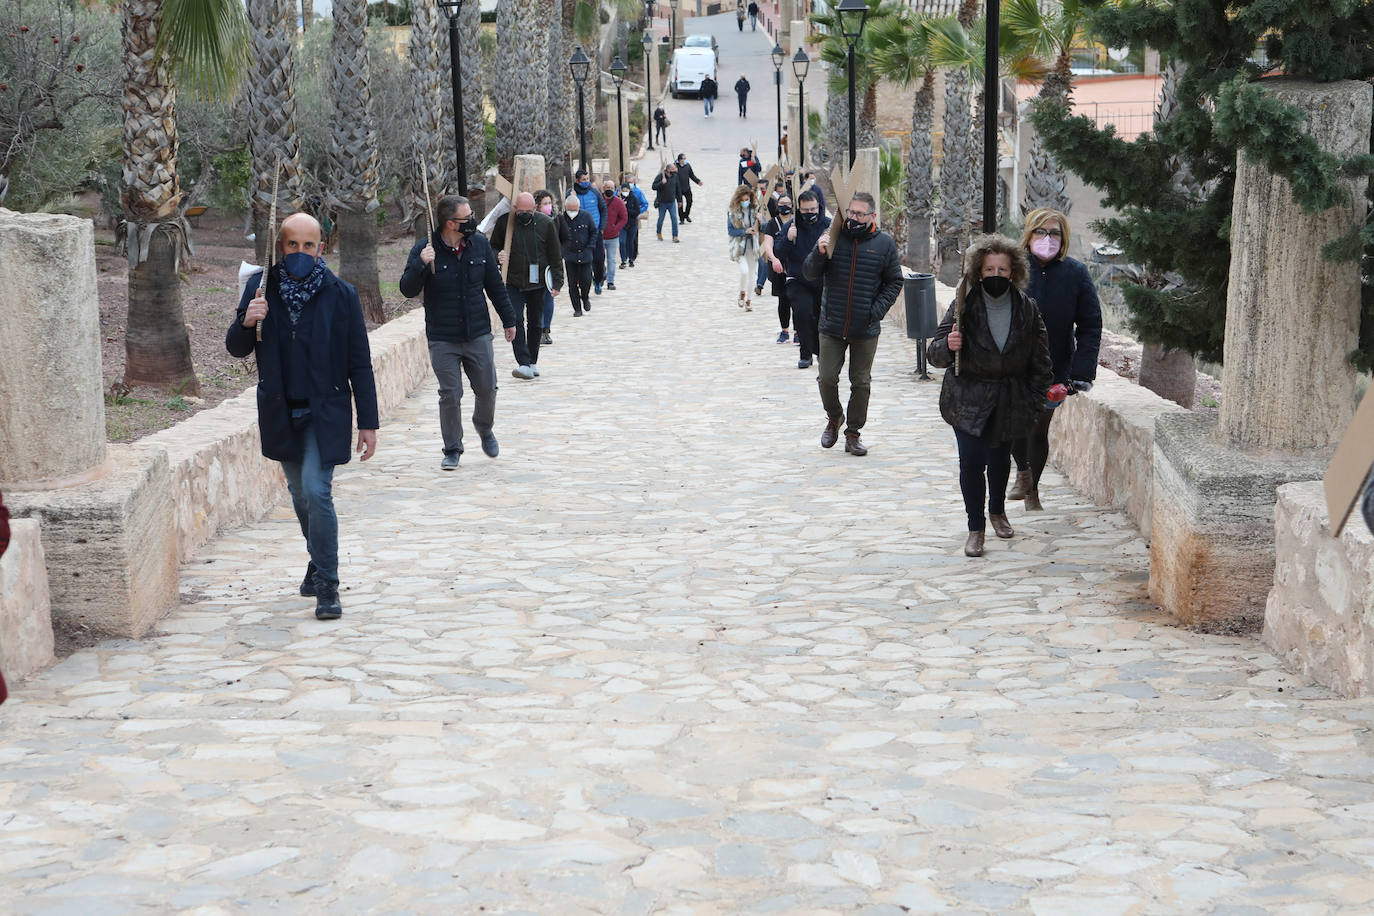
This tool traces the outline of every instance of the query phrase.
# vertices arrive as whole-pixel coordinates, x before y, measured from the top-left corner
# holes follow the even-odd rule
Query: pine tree
[[[1214,362],[1222,358],[1230,251],[1227,241],[1238,150],[1263,157],[1269,169],[1291,180],[1298,202],[1314,212],[1339,201],[1345,177],[1370,171],[1374,158],[1361,156],[1344,163],[1318,149],[1314,140],[1302,132],[1300,113],[1261,91],[1254,81],[1272,71],[1307,80],[1367,79],[1374,75],[1374,3],[1351,0],[1314,4],[1306,0],[1176,0],[1169,4],[1108,5],[1107,0],[1090,0],[1093,32],[1110,47],[1151,45],[1179,66],[1174,111],[1158,123],[1156,131],[1127,144],[1110,127],[1098,130],[1088,118],[1072,116],[1067,103],[1049,97],[1037,101],[1031,119],[1056,158],[1106,195],[1103,201],[1121,214],[1096,226],[1149,276],[1170,278],[1166,289],[1131,283],[1124,288],[1131,330],[1144,341],[1186,350]],[[1374,227],[1367,226],[1327,248],[1325,255],[1374,262]],[[1365,269],[1365,311],[1355,363],[1366,368],[1374,363],[1374,299]],[[1263,44],[1266,64],[1252,59]]]

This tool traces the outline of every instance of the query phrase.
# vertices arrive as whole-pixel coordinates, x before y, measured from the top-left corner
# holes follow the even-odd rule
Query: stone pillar
[[[7,491],[66,485],[92,478],[107,456],[94,243],[92,222],[62,215],[22,214],[0,208],[0,337],[6,353],[0,361],[0,489]]]
[[[679,3],[673,15],[673,31],[669,33],[674,37],[676,43],[674,49],[681,47],[685,36],[685,25],[684,20],[685,14],[684,5]]]
[[[1293,451],[1333,447],[1354,414],[1356,373],[1347,356],[1357,346],[1360,314],[1360,275],[1358,261],[1330,261],[1320,257],[1320,247],[1365,220],[1365,180],[1349,183],[1350,203],[1313,214],[1305,213],[1294,199],[1290,182],[1240,155],[1232,207],[1231,247],[1219,437],[1236,447]],[[1270,95],[1305,112],[1304,130],[1326,151],[1340,158],[1370,152],[1370,84],[1352,81],[1318,84],[1281,80],[1260,83]]]
[[[777,35],[777,43],[790,55],[795,53],[790,25],[794,17],[794,0],[778,0]]]
[[[1232,633],[1282,625],[1283,608],[1264,608],[1275,574],[1275,501],[1279,485],[1322,478],[1334,438],[1343,433],[1354,407],[1354,375],[1345,362],[1356,341],[1359,307],[1358,264],[1324,261],[1321,246],[1364,220],[1364,183],[1350,187],[1354,206],[1337,207],[1320,214],[1304,214],[1293,201],[1288,183],[1245,161],[1242,152],[1234,198],[1223,392],[1219,419],[1187,412],[1160,417],[1155,429],[1149,587],[1151,597],[1181,621],[1205,630]],[[1343,157],[1370,149],[1371,86],[1356,82],[1318,85],[1266,80],[1265,88],[1307,112],[1306,128],[1327,151]]]

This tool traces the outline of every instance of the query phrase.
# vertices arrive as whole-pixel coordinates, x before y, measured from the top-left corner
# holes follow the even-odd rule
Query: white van
[[[707,75],[716,80],[716,55],[708,48],[690,48],[684,47],[677,49],[674,53],[668,79],[672,98],[679,98],[684,94],[699,94],[701,83]]]

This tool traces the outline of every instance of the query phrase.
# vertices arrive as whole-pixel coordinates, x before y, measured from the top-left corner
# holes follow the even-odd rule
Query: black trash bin
[[[939,323],[935,292],[935,279],[933,275],[925,273],[908,273],[904,270],[904,296],[906,315],[906,336],[910,339],[924,340],[933,337]]]

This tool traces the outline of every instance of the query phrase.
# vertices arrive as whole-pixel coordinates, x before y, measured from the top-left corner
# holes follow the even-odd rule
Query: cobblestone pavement
[[[1019,534],[976,561],[964,558],[952,436],[936,414],[936,386],[913,381],[914,348],[889,331],[878,350],[866,459],[816,446],[823,421],[811,372],[797,370],[768,301],[747,315],[735,306],[720,214],[735,171],[729,117],[702,124],[696,161],[707,181],[680,246],[646,237],[641,262],[576,321],[563,301],[537,382],[504,379],[498,405],[499,459],[469,450],[458,473],[440,473],[434,389],[420,390],[383,429],[379,456],[338,475],[346,616],[322,625],[294,592],[305,558],[288,512],[221,538],[183,571],[183,603],[150,639],[84,649],[28,683],[0,713],[0,907],[6,913],[786,913],[1310,914],[1374,912],[1370,708],[1290,679],[1260,643],[1175,629],[1145,598],[1146,548],[1120,514],[1096,510],[1050,475],[1042,514],[1011,513]],[[679,131],[701,110],[672,102]],[[733,29],[721,32],[726,60],[736,49]]]

